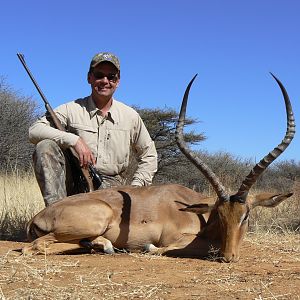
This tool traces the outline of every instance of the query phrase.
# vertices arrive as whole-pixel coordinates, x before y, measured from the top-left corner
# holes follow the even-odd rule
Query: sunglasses
[[[118,79],[118,75],[117,73],[113,73],[105,74],[101,72],[93,72],[93,75],[97,80],[102,79],[105,77],[106,77],[108,81],[112,82],[116,82]]]

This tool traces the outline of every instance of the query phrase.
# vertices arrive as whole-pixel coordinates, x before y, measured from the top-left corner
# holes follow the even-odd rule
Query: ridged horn
[[[281,143],[270,152],[258,163],[254,167],[242,183],[238,191],[235,196],[245,198],[247,195],[250,189],[256,181],[259,176],[263,173],[270,164],[282,154],[289,145],[294,137],[295,131],[295,121],[292,106],[289,97],[285,88],[278,78],[277,78],[271,73],[270,73],[274,79],[275,79],[281,90],[285,103],[287,119],[287,130],[284,138]]]
[[[220,201],[229,201],[229,196],[226,192],[224,187],[221,183],[219,179],[205,163],[188,148],[184,140],[183,133],[183,129],[185,121],[187,103],[190,89],[194,81],[197,76],[197,73],[189,83],[185,91],[182,103],[178,121],[176,128],[175,138],[178,146],[182,152],[201,172],[207,179],[213,187]]]

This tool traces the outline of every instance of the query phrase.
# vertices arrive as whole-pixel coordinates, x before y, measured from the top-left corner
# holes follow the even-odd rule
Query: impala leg
[[[46,248],[48,248],[50,244],[52,244],[58,241],[55,237],[53,233],[50,233],[46,235],[38,238],[36,239],[27,246],[26,246],[22,249],[22,253],[25,255],[40,254],[46,253]]]
[[[65,243],[61,242],[55,237],[53,233],[50,233],[35,240],[27,246],[25,246],[22,250],[23,255],[46,254],[56,254],[64,252],[69,251],[80,249],[83,247],[86,248],[98,248],[102,249],[105,253],[110,254],[115,253],[112,243],[107,239],[106,239],[101,236],[91,240],[89,239],[84,239],[79,242],[74,241],[74,242]]]
[[[115,253],[113,246],[110,240],[107,239],[101,236],[99,236],[93,239],[84,239],[80,241],[80,245],[84,246],[83,247],[100,249],[103,250],[104,253],[111,254]]]
[[[181,235],[174,243],[172,243],[166,247],[156,247],[155,245],[151,244],[146,244],[144,248],[145,248],[145,251],[150,253],[159,255],[166,254],[166,252],[174,250],[186,248],[195,238],[196,236],[192,234],[183,234],[185,235]]]
[[[144,247],[145,251],[151,254],[156,255],[168,255],[168,252],[170,255],[170,252],[182,249],[184,246],[183,247],[180,245],[176,243],[175,243],[165,247],[156,247],[155,245],[151,244],[146,244]]]
[[[22,253],[25,255],[45,254],[49,255],[62,253],[68,251],[76,250],[82,248],[82,246],[80,246],[79,242],[75,241],[66,243],[62,242],[61,242],[56,238],[54,233],[50,233],[46,235],[38,238],[22,249]]]
[[[161,250],[167,248],[165,247],[159,248],[152,244],[148,244],[144,245],[144,251],[151,254],[158,254],[156,255],[162,254],[159,252],[163,251]]]
[[[149,244],[145,245],[145,250],[151,254],[160,255],[172,256],[177,257],[204,257],[208,255],[210,250],[212,246],[211,242],[205,239],[197,237],[197,235],[189,234],[185,234],[180,237],[177,241],[171,244],[166,247],[157,247],[153,244]]]

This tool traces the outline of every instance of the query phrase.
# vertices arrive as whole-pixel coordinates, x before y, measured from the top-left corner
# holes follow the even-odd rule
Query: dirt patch
[[[299,235],[279,236],[269,236],[263,237],[248,237],[242,247],[241,258],[239,262],[234,264],[224,264],[213,261],[197,259],[173,258],[143,254],[121,254],[113,255],[91,254],[63,255],[25,257],[12,250],[22,247],[23,243],[0,241],[0,299],[126,299],[300,299],[300,268]]]

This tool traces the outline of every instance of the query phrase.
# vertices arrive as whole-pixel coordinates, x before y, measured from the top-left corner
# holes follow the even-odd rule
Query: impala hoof
[[[154,252],[158,250],[160,248],[158,248],[152,244],[145,244],[144,247],[144,251],[147,252]]]
[[[105,252],[103,253],[110,254],[115,254],[115,252],[113,248],[109,248],[102,250]]]

